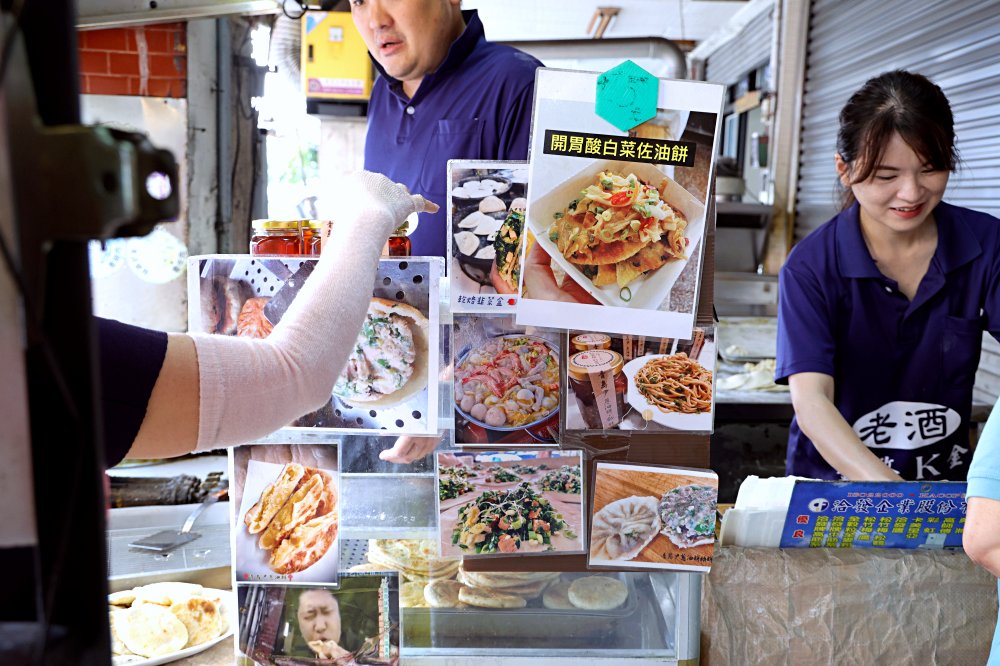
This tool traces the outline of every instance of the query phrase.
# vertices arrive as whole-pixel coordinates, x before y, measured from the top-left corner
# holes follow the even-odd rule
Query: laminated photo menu
[[[565,360],[567,371],[565,412],[565,429],[575,431],[637,430],[650,431],[713,432],[714,390],[713,391],[716,360],[714,326],[694,327],[688,340],[602,333],[590,331],[570,331]]]
[[[374,281],[369,308],[347,365],[332,389],[330,400],[320,409],[298,418],[288,428],[374,434],[437,434],[438,381],[440,350],[439,282],[444,266],[440,258],[381,259]],[[284,256],[208,255],[188,258],[189,331],[265,339],[279,322],[315,268],[316,258]]]
[[[588,563],[591,568],[606,568],[624,570],[628,568],[705,572],[710,570],[713,559],[718,488],[718,476],[711,470],[596,462]]]
[[[516,325],[512,315],[456,315],[451,334],[455,357],[454,383],[455,443],[464,446],[527,445],[556,445],[559,440],[560,373],[559,351],[561,335],[559,331]]]
[[[575,553],[584,551],[584,496],[583,459],[581,450],[565,450],[549,451],[503,451],[437,452],[437,469],[439,497],[440,555],[447,558],[470,558],[493,555],[535,555]],[[465,572],[463,576],[475,583],[477,573]]]
[[[449,269],[452,312],[476,312],[511,313],[517,303],[526,198],[528,162],[467,160],[448,160],[449,193],[448,198],[448,212],[451,246]]]
[[[517,323],[660,337],[689,338],[694,324],[702,266],[706,203],[715,155],[724,87],[701,82],[653,79],[657,88],[655,117],[623,131],[600,116],[596,109],[599,74],[539,68],[536,80],[526,226],[528,231],[523,247],[520,301],[517,310]]]

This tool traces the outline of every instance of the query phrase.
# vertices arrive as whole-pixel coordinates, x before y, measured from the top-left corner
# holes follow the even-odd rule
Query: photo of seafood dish
[[[508,490],[488,491],[480,495],[475,501],[460,508],[450,542],[462,550],[477,554],[503,553],[508,554],[515,553],[524,547],[539,550],[553,550],[552,539],[557,533],[568,539],[576,539],[577,535],[569,529],[561,514],[554,510],[550,502],[533,491],[528,483],[523,483],[516,488]]]
[[[455,402],[457,410],[470,421],[492,430],[513,430],[520,429],[548,418],[559,406],[559,373],[558,350],[553,343],[538,337],[523,335],[505,335],[490,340],[465,354],[457,361],[455,369]]]
[[[410,305],[381,298],[373,298],[354,348],[343,373],[334,386],[333,393],[348,403],[364,403],[368,405],[387,406],[399,403],[423,389],[427,381],[427,338],[428,320],[420,311]]]
[[[446,500],[453,499],[460,496],[475,491],[474,486],[468,482],[461,479],[452,477],[453,478],[439,478],[439,500]]]
[[[539,488],[543,491],[549,491],[574,495],[580,495],[582,491],[582,485],[580,473],[580,467],[564,465],[556,470],[550,470],[542,477],[538,483]]]
[[[621,299],[627,302],[631,298],[627,288],[636,278],[670,261],[687,258],[686,251],[690,241],[685,235],[687,219],[664,200],[658,187],[666,188],[667,178],[655,184],[644,182],[633,173],[622,174],[610,171],[600,171],[589,185],[561,211],[555,212],[548,234],[563,256],[575,265],[598,287],[615,284],[622,290]]]
[[[598,462],[595,467],[594,498],[588,562],[590,566],[627,567],[689,571],[708,571],[711,566],[714,546],[718,489],[718,477],[713,471]]]
[[[538,474],[541,468],[531,465],[516,464],[512,466],[512,470],[523,477],[533,476]]]
[[[522,478],[516,474],[500,466],[495,466],[490,468],[487,476],[483,479],[483,483],[496,485],[503,484],[509,484],[521,482]]]
[[[445,466],[440,469],[439,472],[442,476],[447,476],[462,479],[466,479],[477,476],[475,472],[466,468],[463,466]]]
[[[441,558],[455,558],[495,555],[584,552],[583,485],[579,475],[582,463],[582,452],[578,450],[539,450],[528,452],[506,451],[437,452],[437,474],[439,486],[438,517]],[[444,471],[455,466],[458,459],[464,467],[482,463],[485,468],[479,477],[464,480],[446,475]],[[551,484],[543,484],[538,479],[543,459],[555,469],[549,470]],[[558,483],[553,480],[562,472],[567,479]],[[570,476],[575,480],[576,495],[563,490],[575,486]]]

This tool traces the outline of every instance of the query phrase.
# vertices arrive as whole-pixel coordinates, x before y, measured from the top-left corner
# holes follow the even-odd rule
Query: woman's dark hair
[[[867,181],[880,163],[894,132],[935,170],[954,171],[958,157],[954,142],[954,119],[949,102],[942,89],[922,75],[896,69],[870,79],[858,91],[854,93],[840,112],[837,149],[843,161],[851,167],[851,183]],[[854,202],[853,192],[847,187],[843,203],[845,208]]]

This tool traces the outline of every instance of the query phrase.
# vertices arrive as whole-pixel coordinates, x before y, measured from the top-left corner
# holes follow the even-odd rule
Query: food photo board
[[[585,550],[584,528],[585,486],[582,471],[582,452],[577,450],[544,450],[540,451],[497,451],[437,452],[438,506],[441,556],[468,558],[495,555],[534,555],[579,553]]]
[[[513,315],[481,315],[455,314],[450,338],[454,352],[454,387],[453,402],[455,419],[454,442],[461,446],[555,445],[559,442],[560,368],[561,331],[516,325]]]
[[[235,581],[268,584],[289,582],[337,585],[340,559],[339,534],[339,503],[338,446],[325,444],[307,445],[264,445],[235,447],[232,451],[233,500],[237,508],[232,533],[232,547]]]
[[[621,570],[629,568],[705,572],[710,571],[713,555],[718,489],[718,476],[710,470],[596,462],[588,561],[589,567]]]
[[[517,302],[526,200],[528,162],[465,160],[448,160],[449,192],[447,206],[451,249],[449,270],[452,312],[513,312]]]
[[[438,425],[438,380],[440,349],[439,283],[444,261],[437,258],[381,259],[372,289],[372,300],[356,344],[326,406],[296,419],[289,427],[353,433],[396,434],[436,434]],[[277,325],[316,265],[316,258],[209,255],[189,258],[189,331],[263,338]]]
[[[570,331],[564,363],[566,370],[566,397],[564,401],[564,427],[566,431],[598,431],[616,430],[662,432],[711,433],[713,429],[715,400],[714,381],[716,363],[715,326],[697,327],[684,339],[608,334],[590,331]]]
[[[240,585],[238,589],[240,614],[239,650],[260,664],[376,664],[392,666],[399,663],[400,635],[399,578],[397,573],[358,573],[342,572],[339,588],[283,585],[279,586]]]
[[[527,226],[517,323],[639,335],[688,338],[694,323],[702,265],[709,185],[718,141],[724,86],[700,82],[659,79],[655,117],[624,132],[596,113],[598,74],[539,68],[536,78],[528,194]],[[685,131],[689,126],[707,129],[696,138]]]

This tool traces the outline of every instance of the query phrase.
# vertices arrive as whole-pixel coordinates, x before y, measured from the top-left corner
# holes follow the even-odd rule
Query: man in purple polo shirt
[[[535,68],[542,63],[513,48],[488,42],[476,11],[460,11],[460,0],[351,0],[352,17],[381,75],[372,88],[365,153],[365,169],[382,173],[443,207],[436,214],[422,213],[417,230],[411,236],[413,256],[447,256],[446,230],[447,160],[456,159],[527,160]]]

